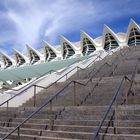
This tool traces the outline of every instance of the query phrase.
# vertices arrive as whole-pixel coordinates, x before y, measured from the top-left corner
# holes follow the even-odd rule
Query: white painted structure
[[[2,52],[0,52],[0,54],[2,58],[2,62],[0,62],[2,68],[6,69],[7,68],[19,67],[23,65],[23,66],[27,64],[33,65],[52,61],[56,61],[65,59],[69,59],[83,56],[90,55],[94,53],[99,50],[109,51],[110,50],[118,47],[127,46],[137,45],[140,44],[140,27],[135,21],[131,19],[126,33],[115,33],[106,25],[104,25],[103,34],[99,37],[94,39],[86,33],[83,31],[81,31],[81,38],[80,42],[71,43],[69,40],[62,36],[61,39],[61,45],[57,46],[53,46],[48,43],[45,41],[43,41],[44,45],[43,44],[44,48],[42,49],[44,53],[42,53],[27,44],[28,56],[22,55],[19,51],[14,49],[14,59]]]
[[[11,58],[11,57],[6,54],[2,52],[0,52],[1,59],[0,64],[0,69],[1,71],[5,71],[11,69],[7,75],[12,72],[15,71],[14,68],[18,68],[22,67],[23,69],[27,66],[33,66],[40,64],[44,64],[48,63],[50,67],[51,63],[51,62],[58,61],[71,59],[75,58],[79,58],[83,56],[87,56],[94,55],[92,54],[98,55],[100,51],[108,52],[109,51],[117,48],[121,48],[124,46],[131,46],[140,45],[140,27],[135,21],[131,19],[126,33],[121,33],[123,32],[116,33],[111,30],[107,25],[104,25],[102,36],[99,37],[94,39],[89,35],[83,31],[81,31],[81,38],[79,42],[70,42],[69,40],[62,36],[61,39],[61,44],[57,46],[53,46],[48,43],[45,41],[43,41],[43,49],[40,51],[28,45],[26,45],[28,52],[25,56],[17,50],[13,49],[14,53],[14,57]],[[23,83],[35,77],[30,77],[30,75],[28,72],[28,77],[23,76],[25,77],[21,80],[22,82],[20,83]],[[14,86],[17,85],[17,87],[20,80],[15,81],[12,78],[9,80],[13,80],[13,81],[10,81],[10,83],[14,83]],[[40,73],[35,71],[34,68],[31,68],[33,72],[40,74]],[[5,81],[4,85],[5,84],[9,83],[5,80]],[[18,72],[22,74],[21,69]],[[1,77],[0,82],[4,82],[3,81]],[[19,75],[17,78],[20,77]],[[10,74],[9,77],[11,76]]]
[[[0,52],[1,57],[3,62],[0,61],[1,72],[2,71],[11,70],[12,73],[15,69],[13,68],[23,67],[22,71],[26,66],[30,65],[30,66],[34,65],[36,66],[45,63],[52,65],[54,61],[59,62],[63,59],[62,63],[65,61],[69,61],[66,59],[80,58],[83,56],[91,56],[89,55],[93,56],[87,60],[81,61],[72,65],[66,69],[58,69],[63,72],[59,73],[54,73],[43,76],[36,80],[35,79],[35,77],[30,81],[29,82],[27,77],[27,79],[22,79],[21,81],[22,85],[18,85],[14,89],[18,90],[17,91],[9,90],[3,93],[2,95],[0,92],[0,103],[4,102],[5,101],[11,97],[25,89],[29,86],[33,84],[37,84],[43,86],[47,86],[58,79],[66,73],[75,67],[78,66],[82,68],[85,68],[90,62],[95,60],[99,54],[103,59],[110,52],[114,52],[121,49],[122,47],[127,46],[125,47],[140,45],[140,28],[138,24],[133,20],[131,19],[126,33],[118,32],[120,33],[115,33],[106,25],[104,25],[103,34],[99,37],[94,39],[86,33],[83,31],[81,31],[81,38],[79,42],[72,43],[69,40],[62,36],[61,39],[61,45],[57,46],[54,47],[45,41],[43,41],[44,45],[43,44],[44,48],[41,51],[41,52],[35,49],[28,45],[27,44],[28,55],[24,55],[17,50],[13,49],[14,53],[14,57],[11,58],[11,57],[6,54],[2,52]],[[10,106],[12,107],[19,106],[33,96],[33,87],[31,86],[26,92],[26,94],[21,94],[12,100],[9,105]],[[75,69],[67,78],[69,77],[77,71]],[[60,81],[66,81],[65,77]],[[7,80],[5,84],[9,84],[9,80],[8,82]],[[35,92],[39,93],[40,89],[39,89]],[[3,81],[0,81],[0,84],[2,84]],[[36,81],[32,82],[33,79],[35,80]],[[36,67],[31,67],[34,68]]]

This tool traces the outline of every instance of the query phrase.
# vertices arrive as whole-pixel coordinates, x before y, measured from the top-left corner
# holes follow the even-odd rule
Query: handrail
[[[110,64],[107,62],[106,62],[100,66],[92,76],[88,79],[86,83],[88,83],[100,70],[106,65],[111,67],[114,63]],[[40,88],[47,89],[52,86],[56,83],[65,76],[62,76],[62,77],[58,79],[53,83],[46,87],[38,85],[33,85]],[[79,68],[81,67],[76,66]],[[73,72],[73,69],[72,70]],[[83,69],[82,68],[82,70],[83,70]],[[77,81],[77,83],[78,83],[78,82]],[[79,83],[80,83],[80,82],[79,81]],[[83,85],[84,85],[84,84],[83,83]]]
[[[117,53],[116,57],[111,64],[107,62],[106,62],[108,66],[112,66],[116,61],[116,60],[119,56]],[[115,53],[117,52],[109,51],[111,52],[109,53],[108,54],[106,57],[110,55],[110,54],[111,53]],[[87,74],[89,75],[93,72],[92,71]],[[116,64],[115,68],[117,66]],[[126,51],[125,54],[127,53]],[[123,56],[124,56],[124,55],[123,54]]]
[[[38,85],[33,85],[40,88],[47,89],[56,83],[64,77],[71,72],[76,69],[80,69],[83,70],[87,68],[87,67],[93,63],[99,58],[103,60],[100,56],[100,55],[96,57],[97,58],[93,60],[95,61],[93,61],[86,66],[86,68],[82,68],[78,66],[75,67],[68,72],[64,75],[62,76],[54,82],[48,86],[46,87]],[[115,61],[113,61],[112,64],[110,64],[107,62],[106,62],[102,65],[100,65],[102,66],[98,68],[100,69],[105,65],[112,66]],[[107,56],[110,54],[109,52]],[[91,72],[93,71],[92,69]],[[111,52],[113,52],[112,50]],[[98,70],[97,69],[97,71],[98,71]],[[90,80],[89,79],[89,81],[90,81]]]
[[[52,69],[53,70],[48,71],[48,72],[41,75],[25,86],[27,87],[26,89],[30,88],[32,85],[28,87],[28,84],[29,85],[37,80],[42,77],[50,73],[51,74],[53,72],[55,72],[59,74],[60,73],[61,73],[66,70],[74,64],[78,62],[84,61],[80,59],[79,59],[75,61],[69,65],[61,71],[60,72]],[[97,55],[98,54],[94,54],[92,55],[88,57],[87,56],[85,60],[88,59],[89,59],[94,56],[97,56],[97,58],[86,66],[87,67],[88,67],[99,58],[102,60],[104,59],[102,57],[101,59],[101,54]],[[26,87],[21,87],[21,88],[17,90],[15,89],[8,89],[14,91],[18,91],[23,89]],[[110,54],[115,52],[111,51],[107,54],[108,55],[104,57],[106,57],[110,55]],[[76,66],[75,69],[78,68],[83,69],[80,67]]]
[[[27,88],[23,87],[20,87],[22,88],[15,90],[17,89],[11,89],[13,88],[9,89],[8,87],[8,89],[13,91],[17,91],[21,90],[25,88],[26,89],[20,92],[23,92],[27,90],[31,87],[35,85],[32,85],[32,83],[33,83],[37,80],[46,75],[50,73],[51,74],[53,72],[55,72],[59,74],[60,73],[61,73],[70,67],[77,62],[80,62],[84,60],[79,60],[81,59],[74,61],[73,63],[69,65],[61,71],[60,72],[52,69],[53,70],[48,71],[48,72],[43,74],[35,79],[31,82],[26,85]],[[90,56],[85,59],[86,61],[86,59],[90,59],[92,57],[97,55],[94,54]],[[110,53],[114,53],[115,52],[111,51],[107,54],[108,55],[104,57],[106,57],[110,55]],[[96,59],[95,60],[98,58],[102,59],[100,60],[104,59],[99,56],[102,54],[98,55]],[[94,61],[90,63],[86,66],[88,67],[94,62],[96,61]],[[81,68],[77,66],[76,65],[75,69],[78,68],[83,69]]]
[[[23,121],[13,130],[7,135],[6,136],[1,139],[4,140],[7,138],[13,133],[17,130],[19,131],[21,126],[25,123],[36,114],[43,108],[49,104],[49,103],[53,101],[53,99],[54,99],[65,89],[72,83],[76,81],[71,81],[61,89],[54,95],[52,95],[54,96],[50,98],[52,99],[50,99],[46,102],[40,107],[35,111],[28,117]],[[19,135],[19,132],[18,133]]]
[[[21,94],[25,91],[29,89],[31,87],[37,87],[38,86],[39,87],[38,85],[32,85],[28,87],[22,91],[8,99],[2,103],[0,105],[1,106],[5,104],[7,104],[7,107],[10,107],[8,106],[9,102],[10,101]],[[39,88],[47,89],[52,86],[56,83],[61,79],[67,75],[67,74],[71,72],[77,68],[79,68],[81,67],[76,66],[76,67],[72,69],[72,70],[68,72],[64,75],[62,76],[54,82],[48,86],[46,87],[40,86],[41,87]],[[98,59],[98,55],[97,57],[94,61],[90,63],[87,67],[92,63],[96,61],[96,59]],[[107,56],[111,53],[114,51],[110,51]],[[106,62],[105,66],[107,64]],[[100,56],[99,55],[99,57],[100,57]],[[101,67],[102,67],[102,66],[101,65]],[[82,69],[83,68],[81,68],[81,69]]]
[[[52,104],[52,102],[58,95],[62,93],[62,91],[64,91],[70,84],[75,83],[81,84],[85,86],[87,85],[89,81],[91,81],[93,77],[102,69],[102,67],[106,66],[104,65],[111,66],[109,65],[108,64],[107,62],[102,65],[100,67],[93,75],[93,76],[92,76],[87,80],[86,84],[80,83],[76,81],[72,80],[74,81],[71,81],[61,89],[57,92],[56,93],[55,95],[54,95],[48,100],[40,107],[30,115],[24,120],[13,130],[8,134],[1,139],[4,140],[7,138],[13,133],[17,130],[18,130],[18,136],[20,136],[20,127],[30,119],[36,114],[43,108],[49,104]]]
[[[123,76],[121,81],[117,88],[116,87],[115,93],[111,101],[107,110],[104,114],[103,118],[100,123],[99,126],[96,131],[92,138],[92,140],[96,140],[96,139],[98,136],[102,126],[107,117],[111,110],[113,104],[116,100],[117,97],[124,82],[127,76]],[[129,89],[127,95],[127,97],[129,92],[130,92],[133,82],[136,72],[138,65],[139,59],[136,63],[136,64],[132,73],[132,76],[131,77]]]
[[[95,61],[91,61],[86,67],[86,68],[82,68],[78,66],[77,66],[63,76],[59,78],[59,79],[54,82],[55,83],[56,83],[61,79],[74,70],[77,69],[83,70],[87,68],[88,67],[93,63],[99,58],[102,60],[104,59],[100,57],[102,56],[100,55],[99,55],[93,60]],[[111,51],[105,56],[105,58],[108,57],[112,52],[112,54],[117,52]],[[115,60],[111,63],[113,64],[109,64],[108,62],[105,62],[105,65],[110,65],[111,67],[116,60]],[[50,84],[49,88],[51,86]],[[44,89],[46,88],[44,87],[43,87]],[[36,86],[38,86],[37,84]],[[104,65],[104,64],[103,63],[103,65]],[[102,67],[102,66],[101,65],[101,67]],[[92,73],[92,70],[91,71]],[[89,72],[89,74],[90,74],[90,73]]]
[[[80,62],[84,60],[79,59],[70,64],[61,71],[59,72],[59,70],[58,71],[52,69],[52,70],[48,71],[47,73],[45,73],[35,79],[29,83],[26,86],[27,87],[26,90],[35,85],[30,85],[30,84],[34,83],[37,80],[40,79],[42,77],[48,74],[51,74],[52,72],[55,72],[59,74],[59,73],[61,73],[66,70],[74,64],[78,62]],[[18,91],[24,89],[25,87],[22,87],[21,88],[16,90],[16,89],[13,89],[12,88],[10,89],[8,88],[9,90],[12,90],[12,91]],[[96,56],[94,53],[94,54],[88,57],[86,57],[85,61],[87,59],[90,59],[91,57]],[[99,55],[100,56],[100,55]],[[98,56],[97,57],[98,57]],[[101,58],[101,57],[100,57]],[[30,85],[30,86],[29,86]],[[29,86],[29,87],[28,86]],[[24,92],[24,91],[23,91]]]
[[[48,74],[51,74],[53,72],[61,73],[62,71],[60,72],[52,69],[48,71],[48,72],[41,75],[26,85],[26,86],[28,90],[28,85],[30,85],[31,84],[42,77]],[[64,69],[63,71],[69,68],[69,67],[78,62],[82,61],[84,61],[79,59],[70,64],[65,68]],[[11,89],[7,88],[10,90],[14,91],[18,91],[24,89],[26,87],[20,87],[22,88],[15,90],[17,89]],[[31,87],[33,85],[29,86]],[[88,59],[87,57],[86,59]],[[89,58],[90,58],[90,57],[89,56]],[[23,80],[23,79],[22,78],[22,80]]]
[[[18,96],[30,88],[35,86],[38,87],[42,88],[47,89],[56,83],[70,73],[74,70],[78,68],[82,69],[78,66],[77,66],[75,67],[74,68],[63,75],[54,82],[46,87],[35,85],[37,84],[33,85],[35,84],[29,86],[17,94],[16,94],[2,103],[1,102],[0,107],[5,104],[7,104],[8,106],[9,101]],[[94,59],[90,64],[96,61],[99,57],[98,55],[97,58]],[[44,73],[43,77],[45,75]],[[71,66],[71,65],[70,64],[70,66]],[[89,66],[89,65],[88,64],[88,66]],[[51,69],[51,71],[52,71],[52,70]],[[54,72],[54,71],[53,70],[53,72]]]

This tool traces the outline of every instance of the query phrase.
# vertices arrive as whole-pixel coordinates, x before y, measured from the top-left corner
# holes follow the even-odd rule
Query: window
[[[67,59],[74,55],[75,54],[74,50],[69,46],[71,45],[68,45],[65,41],[63,44],[63,59]]]
[[[46,56],[45,60],[48,62],[52,60],[56,57],[56,55],[51,48],[47,47],[45,48],[46,52]]]
[[[39,61],[40,59],[38,55],[32,50],[28,51],[30,52],[30,60],[31,64],[33,64]]]
[[[15,55],[17,62],[17,66],[23,65],[25,63],[25,59],[20,55],[17,53]]]
[[[104,48],[106,51],[117,48],[119,45],[112,35],[109,33],[108,32],[105,36],[105,41]]]
[[[83,41],[83,48],[82,52],[84,56],[87,55],[89,55],[96,50],[95,46],[91,43],[91,41],[86,38],[84,38]]]
[[[12,62],[5,56],[3,56],[3,59],[5,67],[6,68],[10,67],[12,64]]]
[[[128,43],[129,46],[133,46],[140,45],[140,33],[136,28],[132,28],[130,31],[130,33]]]

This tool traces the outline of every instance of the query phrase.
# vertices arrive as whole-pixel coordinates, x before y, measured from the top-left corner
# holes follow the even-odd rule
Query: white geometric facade
[[[114,49],[120,46],[121,42],[120,42],[118,37],[117,36],[109,27],[105,25],[104,27],[103,34],[103,40],[102,41],[103,49],[107,51]]]
[[[11,58],[11,57],[2,52],[0,52],[1,58],[0,65],[1,69],[9,69],[15,67],[23,67],[26,65],[33,65],[38,64],[67,59],[76,58],[83,56],[93,55],[96,51],[96,53],[101,50],[104,51],[109,51],[118,47],[140,45],[140,28],[138,24],[133,20],[131,19],[126,33],[114,33],[106,24],[104,27],[102,36],[99,37],[94,39],[86,33],[82,31],[81,34],[81,38],[79,42],[70,42],[69,40],[62,36],[61,39],[61,45],[57,46],[53,46],[48,43],[45,41],[43,41],[44,45],[43,44],[44,48],[42,49],[44,53],[42,53],[32,47],[28,45],[25,46],[27,46],[28,54],[24,55],[17,50],[13,49],[14,55],[15,56]]]
[[[16,66],[19,67],[17,66],[22,66],[26,65],[30,63],[29,58],[22,54],[22,53],[15,49],[13,49],[14,54],[16,62]]]
[[[140,45],[140,28],[136,23],[135,21],[131,19],[130,23],[129,24],[126,38],[126,42],[129,46],[133,46]]]
[[[83,56],[89,55],[95,51],[96,51],[97,45],[95,41],[94,42],[93,38],[90,37],[87,33],[83,32],[81,32],[81,47]]]
[[[95,55],[94,56],[98,55],[102,53],[106,54],[111,50],[115,49],[119,47],[129,47],[133,46],[140,45],[140,28],[138,24],[133,20],[131,19],[126,33],[121,32],[117,33],[113,32],[107,25],[104,25],[102,36],[98,37],[94,39],[89,35],[83,31],[81,31],[80,40],[81,41],[75,42],[70,42],[69,40],[62,36],[61,39],[61,44],[57,46],[53,46],[48,43],[45,41],[43,41],[43,48],[39,50],[35,49],[32,47],[28,45],[26,45],[27,49],[27,53],[23,54],[17,50],[13,49],[13,54],[15,54],[11,57],[6,54],[2,52],[0,52],[1,59],[0,64],[0,88],[6,87],[9,88],[18,87],[16,86],[22,85],[30,81],[31,79],[40,77],[50,71],[54,71],[62,69],[72,64],[76,61],[79,60],[83,60],[91,55]]]

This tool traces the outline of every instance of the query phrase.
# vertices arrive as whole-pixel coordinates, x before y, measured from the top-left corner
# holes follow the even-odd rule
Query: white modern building
[[[140,45],[140,27],[135,21],[131,19],[126,33],[121,33],[123,32],[116,33],[111,30],[107,25],[104,25],[103,34],[99,37],[94,39],[86,33],[83,31],[81,31],[81,38],[79,42],[70,42],[69,40],[62,36],[61,39],[61,44],[57,46],[53,46],[48,43],[45,41],[43,41],[43,47],[41,51],[37,50],[32,47],[28,45],[26,45],[27,49],[27,53],[28,54],[24,55],[17,50],[13,49],[13,56],[15,57],[11,57],[6,54],[2,52],[0,52],[1,57],[0,66],[0,80],[4,85],[10,83],[16,83],[17,86],[19,82],[28,81],[28,79],[38,77],[51,70],[51,69],[56,70],[63,68],[72,63],[77,59],[81,58],[84,59],[84,57],[89,56],[94,54],[98,54],[99,51],[108,52],[113,49],[115,49],[119,47],[125,47],[123,46],[129,47],[137,45]]]

